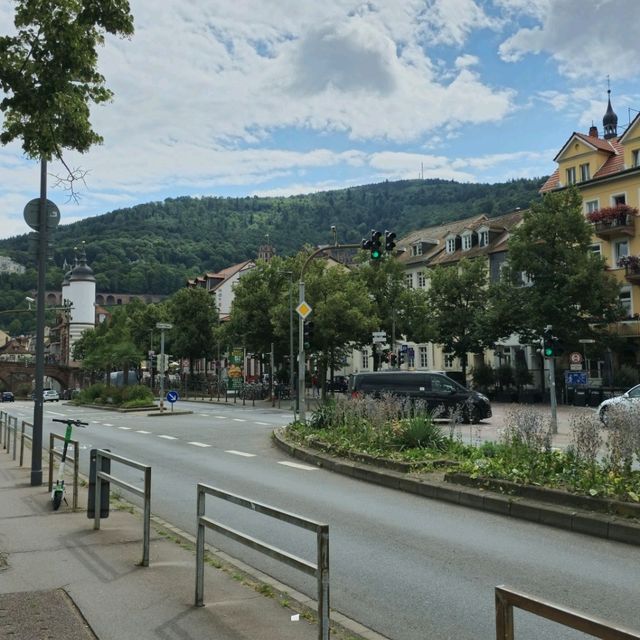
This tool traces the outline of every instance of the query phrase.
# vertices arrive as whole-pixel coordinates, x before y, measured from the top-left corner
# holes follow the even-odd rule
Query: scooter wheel
[[[55,490],[53,496],[53,511],[57,511],[61,504],[63,497],[63,491],[61,490]]]

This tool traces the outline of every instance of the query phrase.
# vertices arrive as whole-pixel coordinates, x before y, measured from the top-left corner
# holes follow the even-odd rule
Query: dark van
[[[419,371],[391,371],[387,370],[378,372],[365,372],[353,374],[350,378],[349,392],[353,395],[371,395],[378,398],[385,393],[408,397],[412,399],[424,401],[430,410],[434,410],[440,407],[444,407],[445,415],[451,413],[457,406],[461,409],[464,422],[477,422],[492,415],[489,399],[480,393],[468,389],[442,373]]]

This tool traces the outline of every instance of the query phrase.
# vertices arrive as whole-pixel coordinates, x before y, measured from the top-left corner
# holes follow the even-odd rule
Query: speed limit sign
[[[572,352],[569,356],[569,360],[571,364],[582,364],[583,360],[583,357],[581,353],[577,352]]]

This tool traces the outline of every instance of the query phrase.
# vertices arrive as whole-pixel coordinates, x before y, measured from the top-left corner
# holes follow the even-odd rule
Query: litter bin
[[[585,389],[575,389],[573,405],[576,406],[586,406],[587,400],[587,393]]]

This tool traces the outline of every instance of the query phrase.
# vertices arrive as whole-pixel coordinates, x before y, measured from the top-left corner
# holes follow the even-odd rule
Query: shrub
[[[399,426],[396,432],[396,442],[402,448],[426,448],[436,450],[444,450],[446,447],[446,440],[440,427],[434,423],[433,417],[429,413],[413,417],[403,421]]]
[[[496,380],[496,375],[493,367],[489,364],[483,362],[473,369],[472,376],[473,383],[475,387],[483,389],[488,389],[494,385]]]

